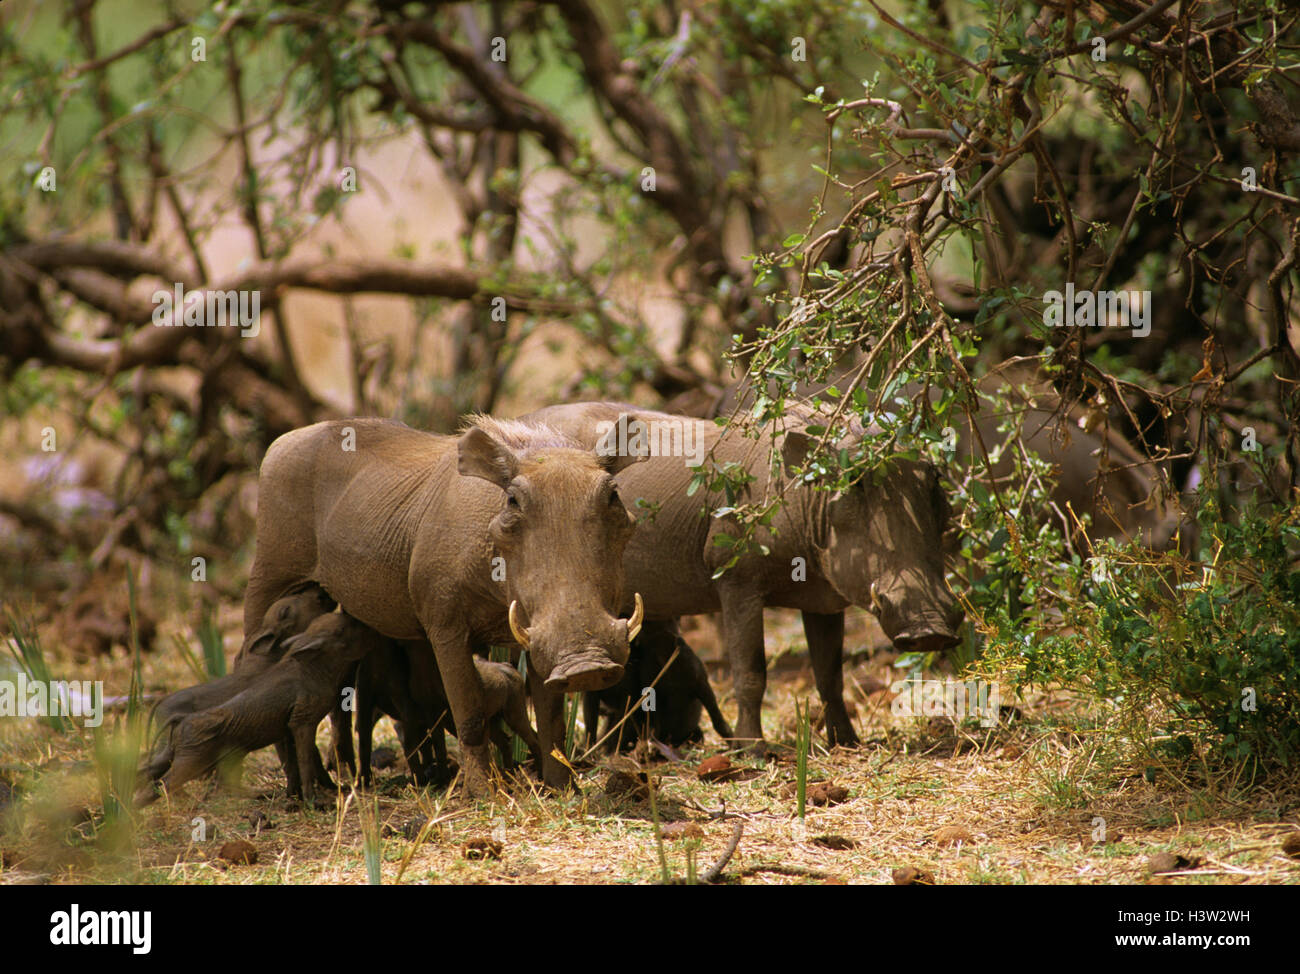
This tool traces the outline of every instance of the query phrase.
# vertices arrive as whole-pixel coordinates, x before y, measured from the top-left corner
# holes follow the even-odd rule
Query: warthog
[[[992,374],[978,382],[981,397],[974,422],[986,449],[1003,442],[1008,435],[997,430],[1004,422],[1019,430],[1018,442],[1055,466],[1056,480],[1049,498],[1064,519],[1061,527],[1080,550],[1089,551],[1091,543],[1102,539],[1132,540],[1157,550],[1171,547],[1186,517],[1176,503],[1162,501],[1156,465],[1115,429],[1083,429],[1081,408],[1062,410],[1059,397],[1049,389],[1039,389],[1029,396],[1016,391],[1000,375]],[[956,458],[973,467],[983,462],[983,454],[972,433],[970,421],[963,413],[954,426],[959,435]],[[992,478],[1005,483],[1014,468],[1006,453],[989,471]],[[1009,404],[1000,411],[984,397],[1002,387]],[[1075,519],[1089,514],[1092,523],[1085,532],[1076,529]]]
[[[618,487],[631,502],[648,502],[651,510],[628,546],[624,565],[630,585],[643,596],[646,618],[661,620],[721,610],[739,709],[736,738],[762,740],[760,710],[766,679],[762,609],[771,606],[801,609],[817,685],[826,709],[828,737],[832,744],[858,741],[843,704],[842,660],[845,607],[852,604],[873,610],[893,643],[901,650],[931,651],[954,646],[962,613],[944,579],[942,537],[949,510],[933,464],[897,458],[887,466],[878,482],[867,478],[839,494],[813,489],[799,480],[785,486],[784,503],[735,563],[717,578],[713,577],[736,553],[720,537],[739,534],[722,491],[688,492],[696,470],[679,457],[660,455],[621,472]],[[788,464],[800,464],[813,441],[803,430],[767,427],[756,441],[737,428],[722,429],[713,423],[609,403],[585,403],[545,408],[523,419],[559,429],[585,443],[609,445],[610,425],[619,416],[649,425],[653,442],[685,444],[683,451],[696,457],[711,450],[713,466],[732,463],[754,478],[743,490],[745,500],[764,497],[771,479],[769,449],[775,437]],[[626,424],[618,443],[645,442]],[[857,445],[848,440],[840,445],[852,453]]]
[[[309,805],[315,801],[315,768],[321,763],[315,743],[316,727],[332,708],[340,681],[357,660],[379,647],[383,637],[344,613],[333,613],[317,617],[303,633],[287,641],[285,656],[263,673],[252,685],[220,705],[184,717],[172,731],[173,760],[160,782],[170,793],[196,777],[215,769],[226,757],[241,756],[291,737],[296,760],[284,765],[290,797],[300,794]],[[136,793],[141,805],[156,798],[156,787],[151,783]]]
[[[315,618],[334,609],[336,604],[320,587],[313,584],[275,601],[265,615],[261,628],[247,639],[231,674],[202,684],[180,690],[167,696],[156,705],[151,716],[155,737],[154,750],[141,772],[145,780],[156,780],[172,762],[171,733],[175,725],[187,715],[221,704],[251,686],[256,679],[282,658],[287,639],[304,631]]]
[[[1004,365],[993,370],[977,382],[979,397],[973,424],[987,450],[1008,438],[997,428],[1005,422],[1018,431],[1019,443],[1056,467],[1057,477],[1049,499],[1062,514],[1064,530],[1082,550],[1099,539],[1134,540],[1158,550],[1169,546],[1187,519],[1176,503],[1161,501],[1155,464],[1115,429],[1081,429],[1084,413],[1077,407],[1063,411],[1057,393],[1026,369]],[[731,416],[738,408],[743,412],[754,403],[753,387],[743,382],[730,385],[716,396],[680,397],[682,413],[706,419]],[[985,459],[964,410],[953,413],[954,429],[958,436],[954,457],[966,466],[979,467]],[[819,395],[832,383],[842,389],[854,368],[837,369],[829,380],[809,384],[801,391],[808,396]],[[989,484],[1009,478],[1014,467],[1005,452],[984,478]],[[1092,523],[1086,532],[1077,532],[1066,510],[1078,517],[1089,515]],[[1009,403],[1000,409],[988,397],[1001,388]],[[899,394],[911,397],[919,389],[906,386]],[[1030,386],[1028,394],[1014,390],[1012,383]]]
[[[418,786],[446,780],[448,769],[444,731],[456,732],[444,689],[427,647],[414,642],[386,641],[359,663],[355,676],[357,733],[359,745],[359,776],[363,785],[370,786],[373,727],[379,716],[386,714],[395,721],[408,766]],[[513,764],[505,726],[517,733],[528,747],[539,770],[543,765],[537,735],[527,719],[525,678],[512,666],[475,657],[474,664],[484,688],[484,709],[490,736],[501,750],[508,768]],[[340,732],[336,724],[336,750]]]
[[[620,733],[615,731],[605,745],[612,750],[616,740],[626,743],[634,742],[646,724],[640,712],[643,691],[654,684],[653,707],[645,701],[651,735],[674,747],[702,740],[699,724],[702,710],[706,710],[717,733],[725,739],[732,738],[732,730],[720,710],[703,663],[681,635],[674,621],[656,622],[648,621],[631,647],[631,654],[622,681],[606,690],[583,693],[583,704],[588,748],[598,741],[598,720],[602,709],[608,713],[610,729],[631,710],[635,711]]]
[[[549,755],[563,731],[562,693],[607,687],[621,678],[630,638],[641,626],[640,595],[630,620],[617,617],[624,600],[622,554],[636,524],[615,489],[614,475],[639,457],[604,454],[552,429],[479,417],[458,438],[422,433],[392,421],[365,419],[319,423],[284,435],[272,444],[262,464],[255,555],[246,596],[245,620],[256,620],[286,589],[307,579],[320,583],[346,611],[391,639],[427,639],[432,646],[462,745],[462,770],[468,793],[482,796],[488,789],[487,724],[482,683],[472,661],[471,647],[518,640],[529,652],[529,672],[548,784],[567,784],[570,773]]]

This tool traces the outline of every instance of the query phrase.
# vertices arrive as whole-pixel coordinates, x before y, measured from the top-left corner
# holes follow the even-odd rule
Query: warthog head
[[[645,455],[622,455],[601,445],[592,452],[548,428],[480,418],[459,440],[459,473],[490,480],[505,491],[503,510],[490,523],[490,538],[504,562],[504,580],[511,632],[529,654],[529,667],[545,677],[547,687],[562,693],[604,689],[619,681],[629,654],[629,643],[641,624],[641,599],[631,620],[618,618],[624,589],[623,553],[636,524],[617,491],[613,475]],[[608,436],[626,445],[629,415],[623,415]]]
[[[957,629],[964,615],[944,578],[943,537],[951,509],[940,484],[938,470],[929,462],[895,458],[874,475],[866,475],[850,488],[825,496],[823,543],[827,546],[817,552],[822,574],[845,600],[873,611],[886,634],[900,651],[926,652],[950,648],[958,642]],[[788,432],[782,447],[787,463],[800,464],[814,438],[799,430]],[[854,436],[839,445],[852,451],[858,445]]]
[[[284,645],[286,659],[292,658],[304,664],[318,665],[325,672],[342,665],[359,660],[384,645],[386,638],[344,612],[328,612],[313,619],[304,631],[286,641]]]

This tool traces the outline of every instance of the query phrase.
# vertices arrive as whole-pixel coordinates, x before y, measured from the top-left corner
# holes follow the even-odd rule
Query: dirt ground
[[[888,649],[870,650],[882,637],[865,614],[850,614],[846,683],[862,747],[827,750],[817,731],[808,762],[809,802],[803,823],[796,817],[796,704],[817,699],[796,615],[769,612],[769,683],[763,717],[771,752],[765,761],[744,752],[728,753],[710,727],[703,745],[668,761],[662,755],[598,756],[579,763],[578,791],[556,796],[527,777],[513,777],[491,801],[466,801],[458,793],[410,787],[401,761],[377,774],[374,793],[342,789],[330,810],[290,809],[273,750],[250,755],[238,790],[200,781],[138,813],[126,839],[104,825],[92,731],[58,734],[33,720],[0,720],[0,883],[367,883],[366,835],[377,839],[382,883],[651,883],[697,877],[720,858],[740,825],[742,835],[718,881],[753,884],[826,883],[884,884],[909,879],[947,884],[1297,883],[1300,863],[1282,849],[1300,821],[1300,788],[1296,779],[1251,783],[1133,762],[1093,715],[1051,692],[1004,703],[999,726],[893,714],[888,686],[901,676]],[[59,660],[58,678],[102,678],[109,696],[129,685],[131,662],[121,654],[79,666]],[[145,657],[144,684],[152,694],[190,684],[195,677],[172,649]],[[708,663],[724,712],[735,715],[712,621],[704,621],[687,634]],[[724,780],[706,780],[696,771],[701,761],[724,753],[732,766]],[[228,647],[239,638],[234,609],[221,614]],[[401,751],[386,719],[379,726],[377,744]],[[248,856],[229,843],[243,840],[255,850],[256,862],[229,862]]]

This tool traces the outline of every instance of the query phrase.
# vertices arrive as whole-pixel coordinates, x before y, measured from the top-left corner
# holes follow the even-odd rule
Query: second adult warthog
[[[283,435],[271,445],[261,468],[255,556],[245,602],[246,632],[281,593],[306,580],[318,582],[349,614],[392,639],[429,639],[461,741],[463,775],[468,792],[479,796],[488,790],[487,726],[483,688],[470,647],[517,640],[529,650],[529,672],[548,784],[568,783],[568,771],[548,755],[563,737],[562,694],[610,686],[620,678],[641,614],[618,618],[625,597],[622,555],[636,523],[619,498],[613,475],[640,457],[609,455],[552,429],[480,417],[458,437],[422,433],[390,420],[360,419],[320,423]]]
[[[942,537],[949,511],[934,465],[896,457],[880,471],[879,480],[862,479],[850,488],[834,493],[809,487],[800,479],[785,485],[784,504],[731,566],[737,551],[728,541],[742,534],[727,508],[777,489],[768,460],[774,441],[789,467],[801,467],[814,438],[797,424],[783,430],[769,424],[755,440],[738,428],[611,403],[583,403],[547,408],[524,417],[604,448],[616,443],[635,448],[680,444],[678,455],[658,455],[619,474],[619,487],[630,503],[645,502],[650,510],[627,549],[625,564],[630,586],[642,594],[647,618],[661,620],[721,610],[739,710],[736,737],[761,740],[760,707],[767,677],[762,612],[765,606],[801,609],[818,690],[825,704],[829,742],[851,744],[858,741],[843,702],[842,657],[845,607],[855,605],[872,610],[896,648],[926,652],[955,646],[962,613],[944,579]],[[729,464],[752,478],[731,503],[721,489],[691,490],[697,469],[685,461],[706,455],[714,470]],[[859,446],[852,435],[839,445],[851,455]]]
[[[631,648],[631,654],[623,679],[609,689],[583,693],[583,710],[588,746],[594,746],[600,736],[598,732],[599,714],[604,709],[609,715],[607,748],[632,744],[647,726],[652,735],[670,746],[678,747],[701,740],[703,736],[699,726],[702,711],[707,711],[716,732],[726,740],[733,736],[732,729],[720,710],[704,664],[682,636],[675,621],[647,621]],[[612,729],[630,713],[622,734]],[[642,702],[645,689],[654,689],[654,696]]]

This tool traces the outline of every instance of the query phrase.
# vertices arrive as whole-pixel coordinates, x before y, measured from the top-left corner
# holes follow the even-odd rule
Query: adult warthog
[[[1097,539],[1134,540],[1154,549],[1170,548],[1181,529],[1185,542],[1193,525],[1174,499],[1162,498],[1157,464],[1113,428],[1084,429],[1084,410],[1077,406],[1066,408],[1050,385],[1028,369],[1005,363],[978,380],[974,427],[963,409],[954,410],[950,417],[957,437],[954,459],[977,471],[977,476],[990,487],[1010,485],[1015,471],[1010,456],[1014,445],[986,469],[983,454],[1009,438],[1055,466],[1055,476],[1049,499],[1054,504],[1065,533],[1085,554]],[[705,419],[725,418],[754,405],[754,387],[748,382],[733,383],[712,398],[702,395],[678,398],[668,409]],[[803,396],[821,396],[829,384],[844,388],[855,368],[838,368],[830,378],[803,386]],[[1076,517],[1089,516],[1092,524],[1085,530],[1077,530],[1069,512]],[[899,393],[910,398],[920,390],[908,385]],[[791,409],[808,415],[812,407],[803,403]],[[777,383],[768,382],[768,395],[778,395]],[[998,430],[1004,423],[1010,427],[1010,433]],[[887,424],[886,414],[876,419]]]
[[[855,605],[872,610],[897,648],[927,652],[954,646],[962,613],[945,582],[941,544],[949,509],[935,468],[929,463],[896,458],[884,468],[879,482],[866,477],[841,493],[815,489],[798,480],[785,486],[784,502],[767,528],[760,527],[752,545],[718,579],[712,576],[735,555],[735,547],[715,539],[739,533],[722,493],[704,489],[687,494],[699,459],[716,468],[732,463],[753,478],[744,489],[748,499],[762,498],[770,487],[770,447],[775,436],[787,466],[799,466],[814,440],[803,429],[766,426],[756,440],[735,427],[610,403],[584,403],[546,408],[523,418],[524,422],[545,424],[592,446],[651,449],[649,462],[624,469],[617,481],[629,503],[646,502],[650,510],[628,547],[624,564],[630,586],[643,595],[646,618],[658,620],[720,610],[739,708],[736,739],[762,739],[760,708],[767,678],[762,609],[767,606],[801,609],[817,686],[825,706],[828,738],[833,745],[858,742],[843,703],[842,663],[845,607]],[[853,436],[839,445],[854,452]]]
[[[618,681],[641,619],[639,608],[630,620],[617,617],[624,600],[623,552],[636,524],[616,491],[614,475],[639,457],[596,451],[552,429],[479,417],[458,437],[422,433],[390,420],[360,419],[319,423],[284,435],[271,444],[261,468],[255,556],[245,601],[245,632],[253,632],[271,602],[304,579],[318,582],[350,615],[393,639],[429,639],[459,735],[466,790],[477,796],[488,790],[488,757],[483,690],[470,647],[516,639],[528,649],[530,686],[537,711],[546,782],[567,784],[569,774],[549,753],[563,737],[562,702],[564,692],[602,689]]]

